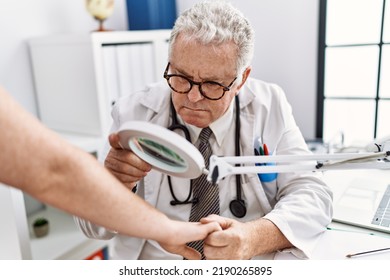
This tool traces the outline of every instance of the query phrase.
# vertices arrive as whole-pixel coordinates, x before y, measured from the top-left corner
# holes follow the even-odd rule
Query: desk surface
[[[385,248],[390,248],[390,234],[383,232],[356,226],[346,224],[338,222],[332,222],[329,226],[330,230],[326,231],[320,239],[311,257],[313,259],[335,260],[346,259],[351,260],[345,255]],[[324,176],[325,181],[330,185],[333,191],[334,197],[333,202],[337,203],[346,188],[351,184],[350,182],[356,178],[366,177],[370,178],[371,173],[375,179],[377,175],[386,180],[390,180],[389,171],[369,170],[349,170],[340,172],[327,172]],[[385,260],[390,259],[390,250],[373,254],[368,254],[350,259],[362,259],[366,260],[377,259]],[[335,217],[337,210],[335,207]]]
[[[323,259],[327,260],[344,259],[348,259],[381,260],[390,259],[390,250],[358,256],[351,258],[347,258],[346,255],[386,248],[390,248],[390,234],[368,230],[362,228],[344,225],[337,223],[332,223],[329,227],[331,230],[326,231],[320,239],[316,248],[313,253],[312,259]]]
[[[390,260],[390,250],[358,256],[351,258],[347,258],[346,255],[351,254],[385,248],[390,248],[390,234],[342,224],[340,223],[332,222],[329,228],[332,228],[322,234],[318,241],[318,243],[314,250],[310,259],[315,260]],[[275,259],[280,260],[289,260],[298,259],[290,253],[284,253],[283,252],[275,254]]]
[[[346,255],[351,254],[385,248],[390,248],[390,234],[383,232],[338,222],[333,222],[329,225],[329,229],[320,237],[317,245],[313,251],[309,259],[321,260],[390,260],[390,250],[373,254],[368,254],[357,257],[347,258]],[[332,188],[333,194],[333,203],[337,203],[343,193],[350,184],[351,180],[366,175],[369,179],[370,171],[363,172],[362,170],[349,170],[347,171],[335,171],[324,173],[324,178],[327,183]],[[278,253],[274,259],[297,259],[290,253]],[[390,181],[389,172],[380,172],[373,170],[375,176],[384,176]],[[337,208],[335,206],[334,210],[336,215]]]

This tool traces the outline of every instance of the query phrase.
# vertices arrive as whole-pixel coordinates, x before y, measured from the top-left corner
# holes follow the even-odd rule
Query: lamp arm
[[[246,174],[255,173],[259,174],[270,173],[303,172],[311,171],[315,172],[329,170],[362,169],[390,169],[390,162],[388,158],[390,155],[390,151],[382,151],[373,153],[349,153],[327,154],[297,155],[281,155],[259,156],[220,157],[214,155],[210,157],[210,171],[207,178],[214,183],[218,183],[221,179],[234,174]],[[237,164],[252,164],[244,166],[234,166]],[[271,165],[268,163],[276,163]]]

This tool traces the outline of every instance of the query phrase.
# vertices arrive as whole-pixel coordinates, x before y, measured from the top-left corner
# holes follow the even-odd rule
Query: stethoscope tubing
[[[245,202],[241,196],[241,177],[237,173],[236,178],[236,191],[237,195],[236,199],[231,201],[229,206],[230,210],[235,217],[241,218],[246,215],[246,209]],[[173,105],[172,98],[170,101],[170,108],[172,116],[172,124],[168,128],[169,130],[174,131],[180,130],[188,141],[191,142],[191,137],[188,128],[185,126],[180,124],[177,119],[177,115]],[[185,200],[180,200],[175,196],[172,184],[171,178],[168,174],[168,183],[171,194],[174,199],[169,203],[174,206],[179,205],[196,203],[198,202],[198,198],[191,199],[193,184],[193,180],[191,180],[189,194]],[[236,117],[235,121],[236,125],[235,136],[235,155],[240,157],[240,108],[238,94],[235,98],[236,113]],[[204,168],[203,173],[208,176],[208,170]]]

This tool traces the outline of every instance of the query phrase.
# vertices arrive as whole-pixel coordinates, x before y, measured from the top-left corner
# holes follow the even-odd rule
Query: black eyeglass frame
[[[193,85],[197,85],[202,96],[210,100],[217,100],[222,99],[226,91],[230,91],[231,87],[236,80],[237,78],[236,76],[233,81],[227,86],[224,85],[220,83],[213,81],[196,82],[183,75],[177,74],[168,74],[168,70],[170,65],[170,62],[168,62],[166,69],[165,69],[163,77],[166,79],[169,86],[172,90],[180,94],[186,94],[192,90]],[[219,86],[222,87],[223,92],[221,96],[217,98],[211,98],[206,95],[202,89],[202,85],[205,83],[214,84]],[[179,77],[184,79],[188,81],[190,85],[189,89],[186,91],[178,91],[172,87],[169,81],[170,77]]]

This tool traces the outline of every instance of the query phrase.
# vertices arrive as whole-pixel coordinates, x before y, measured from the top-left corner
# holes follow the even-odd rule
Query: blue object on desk
[[[261,182],[271,182],[277,179],[278,173],[259,173],[258,176]],[[254,150],[254,152],[256,156],[258,156],[269,155],[269,151],[267,146],[268,145],[259,143],[258,151],[255,147]],[[256,166],[266,165],[271,166],[277,165],[274,163],[257,163]]]

